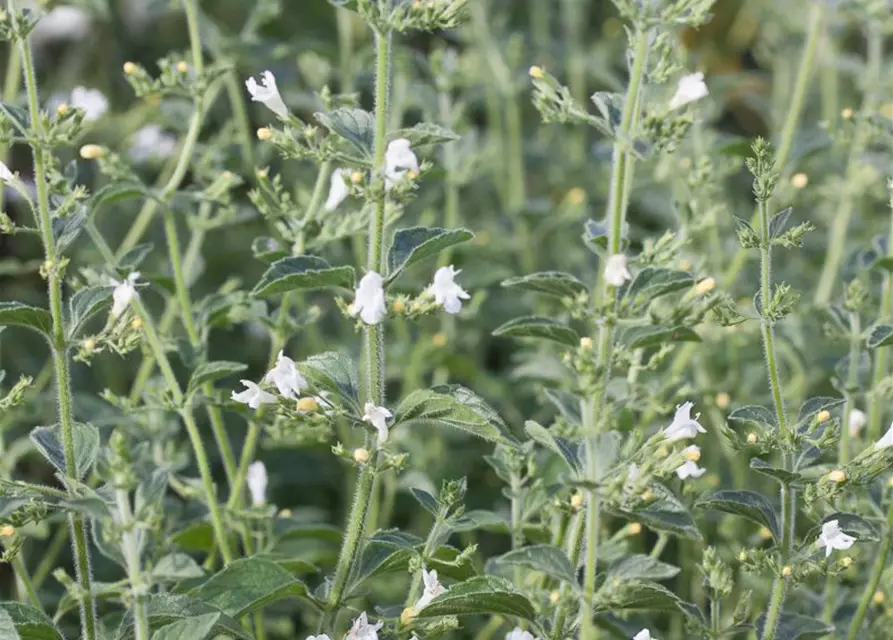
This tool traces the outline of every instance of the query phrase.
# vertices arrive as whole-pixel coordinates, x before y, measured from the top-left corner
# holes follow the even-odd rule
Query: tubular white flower
[[[893,424],[892,422],[887,431],[879,440],[875,442],[874,447],[880,449],[888,448],[893,446]]]
[[[277,397],[263,390],[254,382],[247,380],[239,380],[247,389],[238,393],[234,391],[231,394],[231,399],[241,403],[246,404],[252,409],[256,409],[263,404],[272,404],[277,402]]]
[[[433,570],[429,572],[423,569],[422,573],[424,585],[424,591],[422,595],[412,608],[416,613],[420,611],[432,601],[436,597],[446,592],[446,588],[439,583],[438,578],[437,571]]]
[[[632,278],[627,266],[627,257],[623,254],[614,254],[607,259],[604,270],[604,278],[607,283],[615,287],[619,287]]]
[[[253,101],[262,103],[268,108],[282,118],[286,118],[289,112],[278,90],[275,77],[271,71],[263,71],[262,78],[260,86],[253,77],[249,78],[246,82],[246,87]]]
[[[362,612],[354,621],[352,626],[344,640],[378,640],[378,631],[383,626],[383,622],[380,621],[374,625],[369,623],[366,612]]]
[[[867,417],[865,413],[859,409],[853,408],[850,413],[848,424],[849,436],[858,436],[867,421]]]
[[[634,636],[632,640],[658,640],[652,636],[650,630],[646,628],[641,630]]]
[[[704,82],[704,74],[700,72],[686,75],[680,78],[676,91],[670,101],[669,106],[670,109],[678,109],[690,103],[706,97],[709,93],[706,85]]]
[[[389,142],[386,152],[385,161],[385,175],[388,188],[401,179],[406,171],[412,171],[417,174],[420,172],[419,165],[417,157],[411,148],[411,144],[409,140],[405,138],[399,138]]]
[[[696,462],[692,460],[688,460],[675,470],[675,472],[679,478],[683,480],[691,477],[698,478],[702,476],[707,470],[698,466]],[[684,452],[696,451],[700,453],[700,448],[695,445],[685,448]]]
[[[529,631],[523,630],[519,627],[515,627],[513,630],[506,634],[505,640],[539,640],[538,638],[532,635]]]
[[[352,316],[359,314],[364,324],[373,325],[380,323],[385,316],[387,311],[384,298],[383,279],[378,273],[371,271],[364,275],[355,291],[355,299],[351,311]]]
[[[288,357],[281,351],[278,353],[275,367],[268,372],[263,378],[263,382],[272,382],[277,388],[280,394],[291,399],[295,399],[303,388],[308,386],[306,379],[299,372],[294,361]]]
[[[266,469],[264,463],[260,461],[255,461],[248,466],[246,477],[246,482],[250,493],[253,506],[263,506],[265,502],[266,491],[268,483],[268,478]]]
[[[839,521],[835,519],[823,523],[821,533],[818,538],[816,544],[820,548],[824,547],[826,557],[830,556],[834,549],[843,550],[849,549],[856,542],[856,538],[845,533],[839,528]]]
[[[394,416],[387,408],[374,405],[373,403],[367,402],[364,407],[363,421],[370,423],[378,430],[378,441],[379,445],[383,444],[387,440],[389,433],[387,424],[387,420]]]
[[[692,402],[687,402],[681,405],[677,405],[673,421],[663,432],[666,438],[667,442],[673,442],[684,439],[688,439],[696,437],[698,433],[706,433],[706,429],[696,421],[700,414],[696,415],[694,419],[691,416]]]
[[[70,106],[82,109],[85,113],[84,120],[88,122],[94,122],[103,116],[108,109],[109,105],[108,101],[102,92],[96,89],[92,89],[81,86],[77,86],[72,90],[69,102]]]
[[[161,126],[156,124],[148,124],[140,129],[134,134],[129,151],[130,157],[138,164],[154,158],[167,158],[175,152],[177,147],[177,138],[163,130]]]
[[[433,283],[428,287],[428,291],[434,295],[436,303],[442,305],[446,312],[452,314],[456,314],[460,312],[462,307],[462,300],[467,300],[471,296],[454,281],[455,276],[462,272],[459,270],[455,270],[453,266],[449,265],[438,269],[435,273]]]
[[[349,189],[344,179],[346,173],[345,169],[337,168],[331,174],[329,191],[327,199],[324,205],[324,209],[330,212],[334,210],[346,199],[349,194]]]
[[[111,281],[115,288],[113,292],[113,304],[111,312],[113,318],[117,319],[129,306],[132,298],[139,296],[135,286],[140,275],[140,272],[131,272],[126,279],[119,281],[112,279]]]

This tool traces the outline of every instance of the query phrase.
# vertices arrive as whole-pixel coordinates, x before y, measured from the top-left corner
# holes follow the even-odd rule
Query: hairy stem
[[[145,589],[140,561],[140,541],[137,533],[130,503],[130,498],[126,490],[119,488],[114,492],[122,529],[121,549],[124,557],[131,591],[132,605],[131,609],[134,622],[134,630],[135,640],[150,640],[149,622],[145,605]]]
[[[861,637],[862,625],[869,606],[872,602],[887,564],[893,542],[893,502],[891,502],[887,515],[884,534],[877,552],[869,579],[865,586],[847,632],[846,640],[856,640],[857,637]]]
[[[867,436],[869,440],[877,440],[881,434],[881,421],[885,400],[879,393],[879,387],[882,381],[887,374],[889,366],[890,347],[880,347],[875,350],[874,367],[872,374],[869,417],[867,427]],[[878,316],[878,322],[884,322],[890,320],[893,315],[893,272],[885,270],[880,305]],[[893,259],[893,184],[891,184],[890,204],[891,216],[887,242],[888,242],[887,257]]]

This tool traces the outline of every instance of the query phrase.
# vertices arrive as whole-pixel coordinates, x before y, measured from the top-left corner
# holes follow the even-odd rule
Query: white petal
[[[333,211],[346,199],[349,194],[349,190],[343,178],[345,171],[339,168],[333,171],[330,180],[330,187],[328,196],[324,206],[326,211]]]
[[[262,461],[254,461],[248,468],[246,476],[246,481],[251,497],[253,506],[262,506],[265,502],[265,497],[268,481],[267,471]]]

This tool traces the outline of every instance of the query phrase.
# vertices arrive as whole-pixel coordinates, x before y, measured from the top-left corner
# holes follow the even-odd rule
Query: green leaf
[[[679,290],[688,288],[694,285],[694,279],[690,273],[683,271],[652,267],[646,267],[639,272],[625,290],[624,297],[631,301],[650,301],[656,298]]]
[[[114,288],[106,286],[94,286],[81,289],[74,293],[69,302],[69,338],[75,338],[90,319],[95,315],[111,305]]]
[[[57,218],[53,219],[51,225],[57,252],[60,256],[76,240],[86,223],[88,219],[86,207],[81,206],[65,217]]]
[[[769,234],[770,238],[776,238],[784,232],[793,210],[793,207],[787,207],[773,216],[769,225]]]
[[[31,129],[30,118],[28,111],[20,106],[4,102],[0,102],[0,111],[3,115],[5,120],[8,120],[19,133],[24,137],[28,137],[30,134],[29,130]]]
[[[94,212],[106,204],[112,204],[130,199],[143,197],[146,193],[145,185],[137,182],[115,182],[107,184],[92,194],[88,202],[89,209]]]
[[[723,490],[714,493],[702,499],[695,505],[700,508],[712,509],[743,517],[769,529],[777,540],[779,534],[776,514],[770,502],[761,494],[752,491],[742,490]]]
[[[64,640],[64,636],[44,613],[32,606],[13,602],[0,602],[0,640]]]
[[[411,557],[420,554],[416,549],[421,549],[425,542],[416,536],[396,530],[377,531],[366,543],[359,562],[351,579],[351,584],[346,592],[351,593],[366,580],[372,577],[386,573],[401,571],[405,571]]]
[[[780,640],[817,640],[835,632],[835,626],[818,619],[796,614],[780,614],[774,637]],[[760,615],[757,625],[758,635],[762,637],[767,615]]]
[[[460,136],[448,128],[432,123],[425,122],[414,125],[413,127],[400,129],[394,132],[390,135],[391,140],[403,138],[408,139],[412,147],[440,144],[446,143],[460,139]]]
[[[872,349],[890,345],[893,344],[893,325],[887,324],[878,324],[873,327],[866,341],[867,347]]]
[[[237,559],[200,586],[189,592],[194,598],[215,607],[224,613],[235,618],[239,618],[272,602],[294,596],[306,596],[308,592],[305,585],[293,577],[291,573],[274,562],[256,557]]]
[[[118,268],[119,272],[130,272],[137,269],[152,251],[154,247],[153,243],[140,243],[121,257],[118,261]]]
[[[614,578],[625,580],[643,579],[658,580],[668,579],[676,576],[679,572],[680,568],[647,555],[635,554],[620,558],[612,563],[608,569],[608,581]]]
[[[205,615],[214,614],[219,616],[212,630],[214,633],[244,640],[252,640],[253,636],[243,629],[241,625],[228,615],[221,615],[221,612],[211,605],[186,595],[158,594],[152,594],[146,597],[146,609],[151,629],[159,629],[178,621],[197,618]],[[118,640],[131,640],[134,636],[134,623],[132,615],[129,611],[122,622],[118,635]]]
[[[845,398],[840,398],[819,396],[810,398],[803,404],[799,412],[797,423],[797,428],[800,429],[810,426],[817,414],[824,410],[831,410],[845,403]]]
[[[489,614],[508,615],[529,620],[535,620],[535,610],[530,601],[507,580],[493,576],[479,576],[451,586],[447,592],[437,597],[417,614],[417,618],[430,618],[451,615]]]
[[[151,574],[154,579],[158,581],[178,581],[188,579],[200,578],[204,576],[204,572],[192,557],[184,553],[176,552],[164,556],[156,562],[152,569]]]
[[[642,327],[631,327],[624,332],[621,341],[630,349],[653,347],[672,342],[700,342],[701,338],[695,331],[687,327],[666,328],[654,326],[644,326]]]
[[[349,290],[354,288],[355,276],[354,269],[349,266],[332,267],[323,259],[313,256],[298,256],[284,258],[273,263],[267,270],[252,291],[252,295],[260,297],[283,293],[295,290],[311,290],[332,287],[340,288]]]
[[[777,427],[776,417],[774,411],[762,405],[749,405],[733,410],[726,419],[731,422],[756,423],[756,424],[767,425],[774,428]]]
[[[654,500],[642,507],[627,511],[616,512],[629,519],[637,521],[650,528],[698,541],[703,538],[686,506],[665,486],[658,484],[654,484],[650,487],[655,495]]]
[[[359,386],[357,374],[354,363],[350,357],[337,352],[325,352],[311,357],[297,365],[300,372],[312,386],[321,391],[328,391],[336,396],[349,406],[358,409],[359,405]]]
[[[564,418],[572,425],[582,425],[581,409],[580,405],[581,401],[580,397],[575,394],[565,391],[547,388],[544,391],[546,396],[559,411]]]
[[[602,586],[596,594],[596,610],[612,612],[634,610],[675,610],[678,606],[679,598],[665,587],[653,582],[634,580],[618,582],[611,581]]]
[[[200,365],[193,373],[189,381],[187,389],[187,395],[190,395],[200,389],[203,385],[243,371],[247,369],[247,365],[238,362],[222,361],[214,361]]]
[[[437,499],[427,491],[414,487],[410,489],[411,493],[418,503],[427,511],[433,515],[437,515],[440,509]]]
[[[493,335],[517,338],[532,338],[553,341],[568,346],[575,347],[579,345],[580,337],[575,330],[546,317],[528,316],[514,319],[502,325],[493,331]]]
[[[424,260],[437,255],[449,247],[471,240],[475,235],[466,229],[455,229],[449,230],[437,227],[413,227],[398,230],[394,235],[388,254],[388,283],[392,282],[407,268]]]
[[[19,302],[0,302],[0,326],[20,326],[27,327],[42,333],[47,337],[51,336],[52,332],[53,323],[51,314],[47,310],[35,307]]]
[[[351,143],[367,156],[371,156],[374,149],[375,123],[373,114],[365,110],[354,108],[342,108],[329,112],[318,112],[314,114],[317,120],[331,132],[343,138]]]
[[[750,468],[759,473],[773,478],[782,484],[792,484],[801,478],[800,474],[796,472],[788,471],[784,469],[773,467],[764,461],[758,458],[752,458],[750,461]]]
[[[75,423],[73,429],[73,440],[77,479],[82,479],[90,470],[96,458],[100,444],[100,437],[98,429],[90,423]],[[65,452],[62,439],[61,426],[55,425],[51,427],[35,427],[30,434],[30,438],[36,447],[55,468],[64,474],[68,475],[65,458]]]
[[[408,425],[423,424],[453,427],[492,442],[516,446],[509,438],[507,428],[496,412],[477,396],[463,387],[442,387],[434,389],[413,391],[401,401],[395,412],[395,424],[404,424]]]
[[[219,613],[209,613],[198,616],[177,621],[162,627],[152,634],[152,640],[204,640],[210,633],[220,618],[221,614]]]
[[[533,421],[525,421],[525,431],[532,439],[560,456],[568,465],[573,470],[580,470],[581,463],[577,454],[577,447],[570,441],[554,435],[547,429],[541,425]]]
[[[587,292],[587,287],[573,275],[556,271],[548,271],[507,279],[501,283],[503,287],[536,292],[545,295],[561,298],[569,297],[574,298],[579,295]]]
[[[572,584],[576,582],[575,571],[564,551],[551,545],[534,545],[514,550],[497,557],[491,558],[487,563],[487,573],[501,566],[518,567],[533,571],[537,571]]]

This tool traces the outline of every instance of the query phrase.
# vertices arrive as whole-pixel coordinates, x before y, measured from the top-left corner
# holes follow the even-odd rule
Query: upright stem
[[[375,455],[371,460],[362,466],[358,475],[353,501],[328,601],[331,614],[339,605],[365,529],[367,511],[375,483]],[[386,148],[388,96],[388,83],[390,67],[390,33],[376,33],[375,151],[373,170],[377,177],[383,175]],[[366,400],[380,406],[384,404],[384,379],[385,363],[383,326],[379,325],[366,325],[364,329]],[[383,253],[383,242],[386,196],[382,195],[376,204],[375,213],[370,220],[367,270],[382,273],[384,268]]]
[[[870,398],[870,409],[867,430],[867,440],[877,440],[881,434],[881,421],[885,399],[877,392],[883,379],[887,375],[890,352],[890,347],[879,347],[875,351]],[[893,271],[884,271],[884,278],[878,317],[878,322],[884,322],[893,317]],[[891,189],[890,200],[891,215],[888,236],[887,258],[893,258],[893,189]]]
[[[149,624],[144,598],[144,586],[140,561],[140,543],[138,535],[134,529],[135,525],[130,503],[130,498],[126,490],[119,488],[114,492],[120,517],[120,524],[123,530],[121,546],[125,561],[133,599],[132,610],[134,625],[135,640],[149,640]]]
[[[11,561],[12,566],[15,572],[20,591],[20,598],[27,601],[38,610],[43,611],[43,607],[21,555],[22,554],[15,554]]]
[[[847,187],[857,182],[858,175],[863,169],[864,162],[862,157],[871,135],[871,125],[867,118],[874,112],[878,94],[876,88],[881,79],[881,67],[883,56],[883,36],[879,29],[873,27],[868,34],[867,81],[859,122],[853,134],[845,171],[844,188],[839,190],[839,198],[832,223],[829,229],[825,259],[815,294],[815,305],[824,307],[829,303],[846,244],[847,232],[857,198],[855,193]]]
[[[585,514],[579,513],[574,515],[567,531],[566,540],[566,551],[572,566],[576,571],[579,562],[585,522]],[[561,602],[556,610],[553,625],[553,640],[562,640],[565,635],[564,631],[570,607],[567,602],[570,589],[569,585],[563,584],[561,588]]]
[[[866,584],[859,601],[857,609],[852,619],[847,633],[846,640],[854,640],[861,635],[863,621],[885,569],[890,552],[893,545],[893,502],[891,502],[886,519],[886,527],[876,557],[869,580]]]
[[[65,320],[62,301],[62,286],[64,267],[57,252],[53,235],[46,170],[46,153],[41,140],[33,143],[34,176],[37,194],[38,223],[45,254],[50,311],[53,323],[52,334],[49,338],[55,373],[59,421],[63,445],[66,475],[72,478],[78,478],[74,445],[74,423],[72,409],[71,383],[66,341]],[[97,632],[96,612],[92,586],[89,553],[83,516],[70,513],[69,518],[72,535],[76,572],[83,596],[80,606],[80,614],[85,640],[95,640]],[[42,136],[40,108],[34,64],[29,43],[25,38],[19,41],[23,74],[25,78],[30,119],[36,139]],[[9,0],[9,11],[15,11],[15,0]]]
[[[579,104],[587,104],[586,80],[587,62],[585,56],[586,52],[583,43],[583,35],[586,28],[586,3],[582,0],[563,0],[561,7],[566,45],[566,69],[569,87],[572,96]],[[576,168],[584,163],[586,155],[587,138],[585,129],[572,137],[570,141],[570,153],[572,165]]]

